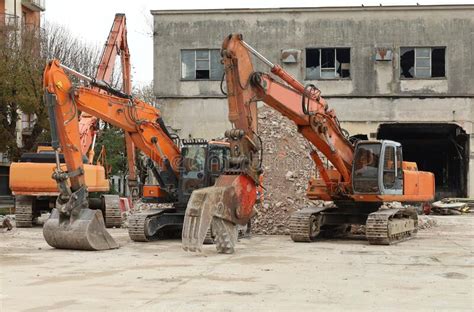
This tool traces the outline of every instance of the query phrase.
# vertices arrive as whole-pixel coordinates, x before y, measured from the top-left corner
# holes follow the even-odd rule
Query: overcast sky
[[[474,0],[468,1],[460,0],[456,1],[442,0],[432,0],[428,1],[420,0],[394,0],[390,1],[380,0],[373,1],[369,0],[348,0],[344,1],[338,0],[325,1],[291,0],[239,0],[234,2],[219,0],[180,0],[171,1],[135,0],[84,0],[80,1],[46,0],[46,9],[44,16],[46,21],[65,25],[74,34],[87,40],[93,45],[103,45],[110,29],[115,13],[125,13],[127,18],[128,38],[131,56],[133,85],[143,85],[151,82],[153,78],[152,18],[149,10],[192,9],[235,8],[246,8],[299,7],[339,6],[380,5],[414,5],[418,2],[420,4],[439,4],[468,3],[473,4]]]

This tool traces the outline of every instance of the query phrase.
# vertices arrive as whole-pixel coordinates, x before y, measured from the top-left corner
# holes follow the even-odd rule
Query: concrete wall
[[[202,138],[211,139],[223,137],[226,129],[230,129],[231,125],[227,118],[228,112],[227,104],[225,99],[213,98],[208,99],[196,98],[182,98],[178,99],[161,99],[159,107],[164,117],[165,123],[179,134],[181,138]]]
[[[471,33],[474,28],[474,6],[441,6],[352,8],[286,9],[261,10],[161,11],[151,11],[154,15],[154,46],[155,94],[159,97],[215,96],[220,94],[219,83],[214,81],[180,81],[180,50],[187,48],[219,48],[226,35],[235,32],[242,33],[246,41],[252,45],[270,60],[280,62],[280,49],[296,49],[302,51],[301,58],[297,64],[283,66],[301,80],[305,80],[305,48],[316,47],[351,47],[351,79],[337,81],[329,80],[316,82],[326,95],[354,95],[371,96],[375,95],[438,94],[462,95],[474,93],[471,88],[474,84],[473,65],[474,42]],[[446,46],[446,78],[405,80],[399,79],[399,48],[405,46]],[[376,47],[392,48],[394,61],[382,62],[374,60]]]

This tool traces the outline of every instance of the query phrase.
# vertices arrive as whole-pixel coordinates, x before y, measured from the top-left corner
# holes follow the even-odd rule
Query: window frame
[[[448,76],[447,75],[447,50],[448,52],[447,46],[399,46],[398,51],[398,76],[400,80],[447,80]],[[421,48],[428,48],[430,52],[430,57],[429,55],[430,63],[430,77],[416,77],[416,50]],[[403,77],[401,74],[401,48],[414,49],[414,63],[413,67],[414,77],[410,78],[408,77]],[[432,73],[432,55],[433,49],[444,49],[445,55],[444,65],[445,73],[443,77],[431,77]],[[419,57],[422,58],[427,58],[425,57]]]
[[[323,80],[325,81],[352,80],[352,48],[347,46],[337,46],[335,47],[306,47],[304,51],[305,51],[304,56],[304,80],[307,81],[315,81],[315,80],[319,81]],[[349,56],[350,60],[349,65],[349,77],[322,78],[321,75],[321,71],[322,67],[321,63],[322,57],[322,49],[334,49],[334,73],[337,74],[336,60],[337,62],[337,49],[349,49]],[[320,78],[318,79],[308,78],[306,70],[307,58],[307,50],[315,50],[319,50],[319,62],[320,66],[319,73]]]
[[[212,56],[212,51],[220,51],[220,49],[216,48],[182,48],[184,49],[180,49],[180,54],[179,52],[180,60],[180,81],[194,81],[192,82],[201,81],[221,81],[221,78],[214,78],[216,79],[211,78],[212,66],[211,58]],[[196,77],[197,65],[198,58],[197,60],[197,51],[208,51],[208,62],[209,78],[207,79],[197,79]],[[182,68],[183,63],[182,56],[182,51],[194,51],[194,78],[183,78],[182,75]],[[201,60],[205,60],[203,59],[198,59]]]

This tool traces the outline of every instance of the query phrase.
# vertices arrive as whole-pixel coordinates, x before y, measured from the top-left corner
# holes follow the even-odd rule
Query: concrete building
[[[151,11],[154,18],[154,92],[161,105],[165,121],[183,137],[220,137],[228,126],[226,101],[220,90],[222,67],[219,63],[219,48],[225,36],[231,33],[242,33],[245,40],[269,59],[279,64],[305,84],[313,83],[319,88],[331,107],[335,109],[344,128],[352,134],[365,134],[372,139],[393,139],[403,143],[405,159],[417,162],[420,169],[435,172],[437,197],[458,196],[474,196],[474,42],[472,36],[474,29],[474,5],[349,7],[167,11]],[[262,64],[256,69],[268,71]]]

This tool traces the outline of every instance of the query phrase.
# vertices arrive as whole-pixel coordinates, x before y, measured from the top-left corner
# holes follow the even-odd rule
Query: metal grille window
[[[185,80],[221,80],[223,73],[223,66],[220,61],[221,60],[220,51],[216,49],[200,49],[198,50],[181,50],[181,78]]]
[[[306,50],[306,80],[319,79],[331,79],[350,78],[350,48],[310,48]]]
[[[400,76],[403,78],[422,78],[445,77],[445,48],[419,47],[415,48],[411,47],[400,47]]]

